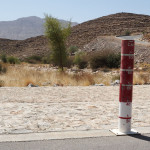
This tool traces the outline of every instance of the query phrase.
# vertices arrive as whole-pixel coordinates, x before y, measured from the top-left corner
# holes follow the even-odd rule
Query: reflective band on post
[[[119,69],[122,71],[132,72],[134,70],[132,69]]]
[[[131,119],[131,117],[118,117],[121,119]]]
[[[121,84],[123,85],[121,86],[134,86],[129,84],[130,85]]]
[[[133,56],[134,58],[134,54],[121,54],[121,56]]]

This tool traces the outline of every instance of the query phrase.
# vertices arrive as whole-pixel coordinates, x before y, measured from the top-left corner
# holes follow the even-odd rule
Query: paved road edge
[[[108,136],[117,136],[108,130],[89,130],[87,131],[69,131],[55,132],[39,133],[35,133],[19,134],[6,134],[0,135],[0,142],[15,142],[32,141],[49,140],[55,140],[66,139],[83,138],[101,137]],[[137,128],[133,128],[135,129],[141,134],[149,134],[150,132],[150,127],[139,127]]]

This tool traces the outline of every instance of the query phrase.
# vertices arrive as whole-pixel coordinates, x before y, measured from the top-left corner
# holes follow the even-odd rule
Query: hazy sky
[[[145,14],[150,15],[150,0],[0,0],[0,21],[4,21],[13,20],[20,18],[20,17],[37,16],[44,18],[44,13],[51,15],[59,19],[70,20],[80,23],[86,21],[97,18],[103,16],[120,12],[129,12],[141,14]]]

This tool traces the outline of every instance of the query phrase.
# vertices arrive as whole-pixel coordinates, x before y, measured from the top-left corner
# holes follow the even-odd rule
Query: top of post
[[[122,40],[122,46],[121,47],[122,49],[121,53],[124,54],[134,54],[134,49],[135,41],[133,40]]]

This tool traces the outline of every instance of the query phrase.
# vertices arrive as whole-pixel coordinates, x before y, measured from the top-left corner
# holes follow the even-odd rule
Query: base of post
[[[136,134],[140,134],[140,133],[133,129],[131,129],[131,131],[126,133],[120,132],[119,129],[112,129],[108,130],[110,131],[116,135],[119,136],[127,135]]]

